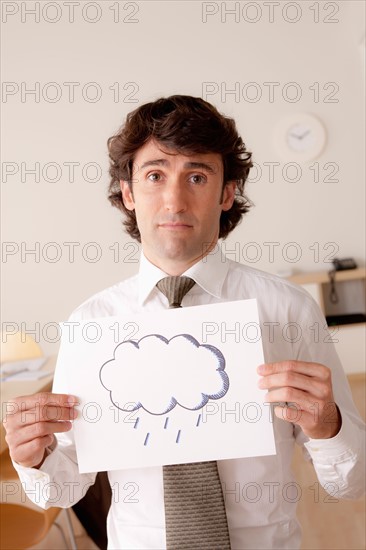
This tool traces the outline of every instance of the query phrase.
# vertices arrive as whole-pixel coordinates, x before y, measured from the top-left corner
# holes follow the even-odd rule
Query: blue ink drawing
[[[199,343],[191,334],[178,334],[169,339],[159,334],[150,334],[137,341],[129,340],[118,344],[114,351],[113,358],[105,362],[100,369],[99,376],[101,384],[109,393],[110,399],[114,406],[126,412],[141,409],[152,415],[163,415],[173,410],[177,405],[189,411],[196,411],[203,408],[209,400],[218,400],[225,396],[229,388],[229,378],[225,370],[225,358],[221,351],[215,346]],[[167,429],[168,419],[165,419],[164,429]],[[121,403],[126,403],[129,408],[124,408]],[[199,416],[197,427],[201,420]]]

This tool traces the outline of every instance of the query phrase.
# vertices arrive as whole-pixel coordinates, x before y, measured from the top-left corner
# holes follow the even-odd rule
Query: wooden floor
[[[365,498],[355,501],[335,499],[329,496],[319,484],[312,465],[303,459],[301,452],[297,447],[293,465],[297,480],[302,489],[302,495],[298,505],[298,517],[303,529],[303,535],[302,550],[308,550],[357,550],[362,550],[366,549]],[[365,374],[348,376],[355,402],[361,414],[365,420]]]

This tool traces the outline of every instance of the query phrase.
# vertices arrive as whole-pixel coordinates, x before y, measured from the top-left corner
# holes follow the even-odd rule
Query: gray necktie
[[[215,461],[201,462],[163,466],[165,516],[166,518],[166,536],[167,550],[230,550],[230,544],[224,500],[216,460]],[[156,286],[168,299],[170,308],[181,307],[181,302],[185,294],[194,286],[195,282],[188,277],[173,276],[165,278],[159,281]]]

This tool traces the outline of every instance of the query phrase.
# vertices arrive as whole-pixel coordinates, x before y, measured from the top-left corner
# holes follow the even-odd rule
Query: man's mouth
[[[177,229],[175,230],[191,228],[194,227],[190,224],[182,222],[166,222],[164,223],[159,224],[159,228],[160,227],[167,229],[173,229],[171,230]]]

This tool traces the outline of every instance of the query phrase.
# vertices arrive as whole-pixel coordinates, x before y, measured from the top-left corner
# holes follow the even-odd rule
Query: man
[[[125,126],[108,141],[111,163],[110,201],[126,214],[125,226],[130,235],[141,242],[142,252],[139,274],[97,294],[79,307],[70,318],[74,321],[130,313],[140,313],[167,308],[168,300],[155,284],[167,276],[188,276],[196,283],[183,298],[182,307],[257,297],[261,323],[265,326],[280,326],[280,330],[263,339],[265,364],[258,367],[260,387],[269,390],[265,398],[274,408],[274,427],[277,455],[271,456],[219,461],[217,465],[223,489],[231,549],[300,548],[300,530],[295,514],[297,496],[292,494],[291,458],[295,441],[303,447],[305,455],[312,460],[320,483],[338,497],[354,498],[362,494],[365,465],[363,424],[353,404],[343,371],[332,345],[322,338],[315,342],[311,328],[316,322],[323,328],[325,320],[316,305],[306,292],[279,278],[231,261],[222,255],[217,243],[234,229],[250,205],[244,194],[244,187],[251,165],[251,157],[238,134],[233,120],[223,116],[211,105],[201,99],[187,96],[170,96],[142,106],[128,115]],[[41,410],[37,417],[18,413],[8,416],[5,423],[11,456],[27,491],[37,495],[40,506],[70,506],[85,494],[85,486],[94,482],[95,474],[79,474],[71,428],[77,397],[52,394],[41,394],[15,400],[28,411]],[[163,468],[150,468],[108,472],[111,489],[119,488],[118,498],[113,498],[107,524],[110,549],[166,549],[167,520],[164,504]],[[125,498],[120,489],[133,482],[138,489],[137,499]],[[301,337],[284,338],[281,330],[286,326],[301,327]],[[251,498],[245,490],[251,484],[257,488],[257,498]],[[199,539],[190,548],[203,548]],[[294,418],[294,408],[285,406],[289,402],[296,404]]]

